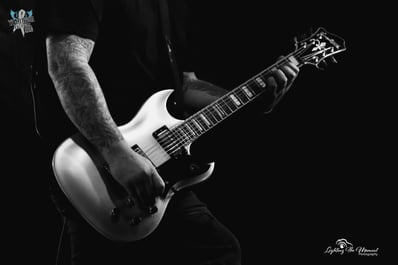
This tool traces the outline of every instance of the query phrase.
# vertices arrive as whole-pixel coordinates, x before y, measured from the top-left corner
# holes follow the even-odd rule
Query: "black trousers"
[[[76,211],[69,209],[62,211],[66,218],[67,232],[69,236],[71,254],[70,258],[73,265],[101,264],[124,265],[122,264],[147,265],[163,264],[184,265],[241,265],[241,256],[239,242],[232,233],[214,217],[205,204],[199,200],[192,191],[182,191],[173,197],[159,226],[152,234],[140,241],[129,243],[121,243],[109,241],[97,232],[81,218]]]

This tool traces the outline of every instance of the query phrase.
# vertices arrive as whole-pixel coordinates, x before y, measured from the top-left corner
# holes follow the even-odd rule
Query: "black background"
[[[394,158],[393,135],[393,97],[389,94],[394,88],[390,83],[394,76],[389,74],[386,62],[393,48],[389,20],[384,6],[348,5],[344,2],[306,2],[299,3],[251,1],[206,1],[195,2],[199,32],[197,36],[197,76],[221,86],[231,89],[273,63],[279,56],[294,51],[293,37],[308,33],[310,28],[315,30],[320,26],[346,40],[347,51],[337,55],[338,64],[330,64],[323,72],[311,66],[303,67],[293,87],[270,115],[251,120],[258,128],[242,135],[226,135],[230,144],[223,156],[218,158],[213,176],[195,188],[200,197],[220,220],[236,234],[240,241],[243,253],[243,264],[266,264],[276,260],[280,263],[293,259],[297,261],[334,260],[340,262],[355,258],[361,261],[375,261],[374,257],[360,257],[352,255],[334,256],[323,253],[329,245],[334,247],[336,239],[345,238],[355,246],[361,246],[371,249],[379,248],[379,258],[386,257],[394,246],[392,233],[393,197]],[[54,262],[62,223],[48,197],[39,202],[20,196],[12,196],[22,198],[23,206],[28,209],[25,219],[17,220],[31,230],[38,230],[37,236],[43,243],[38,245],[33,238],[18,237],[19,243],[44,255],[50,264]],[[34,173],[45,175],[49,167],[47,160],[33,157],[33,162],[42,163]],[[25,146],[31,156],[37,156],[38,144],[29,145],[27,137]],[[36,194],[47,194],[44,177]]]
[[[218,159],[213,177],[198,187],[198,192],[216,214],[241,240],[244,264],[265,263],[275,260],[289,260],[309,261],[317,259],[341,258],[323,253],[328,246],[335,247],[336,239],[345,238],[355,246],[363,246],[369,249],[379,248],[379,256],[386,257],[392,247],[392,216],[393,194],[391,183],[393,176],[393,113],[389,70],[384,61],[389,55],[385,39],[389,34],[389,18],[384,5],[348,5],[343,2],[300,2],[293,4],[279,1],[265,3],[212,1],[204,11],[201,21],[204,37],[199,41],[203,50],[199,60],[202,67],[197,71],[199,76],[227,88],[233,88],[274,62],[278,56],[291,52],[294,48],[293,38],[321,26],[345,39],[348,50],[335,56],[339,64],[330,64],[323,72],[311,66],[304,66],[291,90],[273,111],[262,120],[252,119],[259,129],[242,136],[230,135],[230,146],[223,157]],[[355,257],[345,255],[338,262]]]

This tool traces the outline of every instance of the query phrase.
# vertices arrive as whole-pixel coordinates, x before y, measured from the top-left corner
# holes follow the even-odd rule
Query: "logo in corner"
[[[330,246],[323,252],[326,254],[332,255],[334,254],[338,254],[342,255],[346,253],[355,253],[360,256],[378,256],[378,254],[379,248],[373,249],[369,249],[362,246],[358,246],[356,247],[346,239],[345,238],[341,238],[337,240],[336,239],[335,245],[336,243],[336,247],[332,247]]]
[[[23,38],[24,37],[26,32],[27,33],[33,32],[33,27],[31,23],[35,22],[32,10],[26,11],[24,9],[20,9],[22,10],[16,11],[10,10],[10,15],[12,19],[8,20],[10,26],[13,27],[13,32],[20,30],[22,34]]]

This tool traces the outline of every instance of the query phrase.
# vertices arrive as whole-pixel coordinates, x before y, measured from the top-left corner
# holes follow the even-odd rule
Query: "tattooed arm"
[[[50,36],[47,40],[47,52],[49,71],[62,105],[68,116],[83,135],[97,147],[102,152],[106,153],[106,150],[114,144],[123,140],[121,135],[108,110],[102,91],[95,75],[88,63],[90,57],[95,43],[91,40],[72,35],[68,36]]]
[[[94,41],[74,35],[51,35],[46,40],[49,73],[55,87],[63,108],[68,116],[77,128],[99,151],[107,162],[114,178],[126,188],[138,201],[144,207],[149,207],[153,205],[155,196],[163,192],[164,184],[157,172],[149,161],[133,151],[123,137],[116,125],[109,112],[103,93],[95,75],[89,64],[89,60],[94,46]]]

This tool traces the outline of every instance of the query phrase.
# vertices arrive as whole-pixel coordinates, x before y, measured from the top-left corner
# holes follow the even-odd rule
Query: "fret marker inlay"
[[[200,130],[198,131],[203,131],[203,129],[196,120],[192,119],[192,121],[195,127],[196,127]]]
[[[233,101],[235,105],[240,106],[241,104],[241,102],[234,96],[236,95],[231,94],[230,97]]]
[[[260,87],[265,88],[266,87],[266,83],[259,77],[258,76],[255,80],[258,84]]]
[[[211,124],[206,117],[202,114],[200,114],[200,117],[204,120],[206,124],[210,126]]]
[[[253,97],[253,93],[246,87],[248,86],[243,86],[242,89],[244,92],[248,97],[248,98],[252,98]]]

